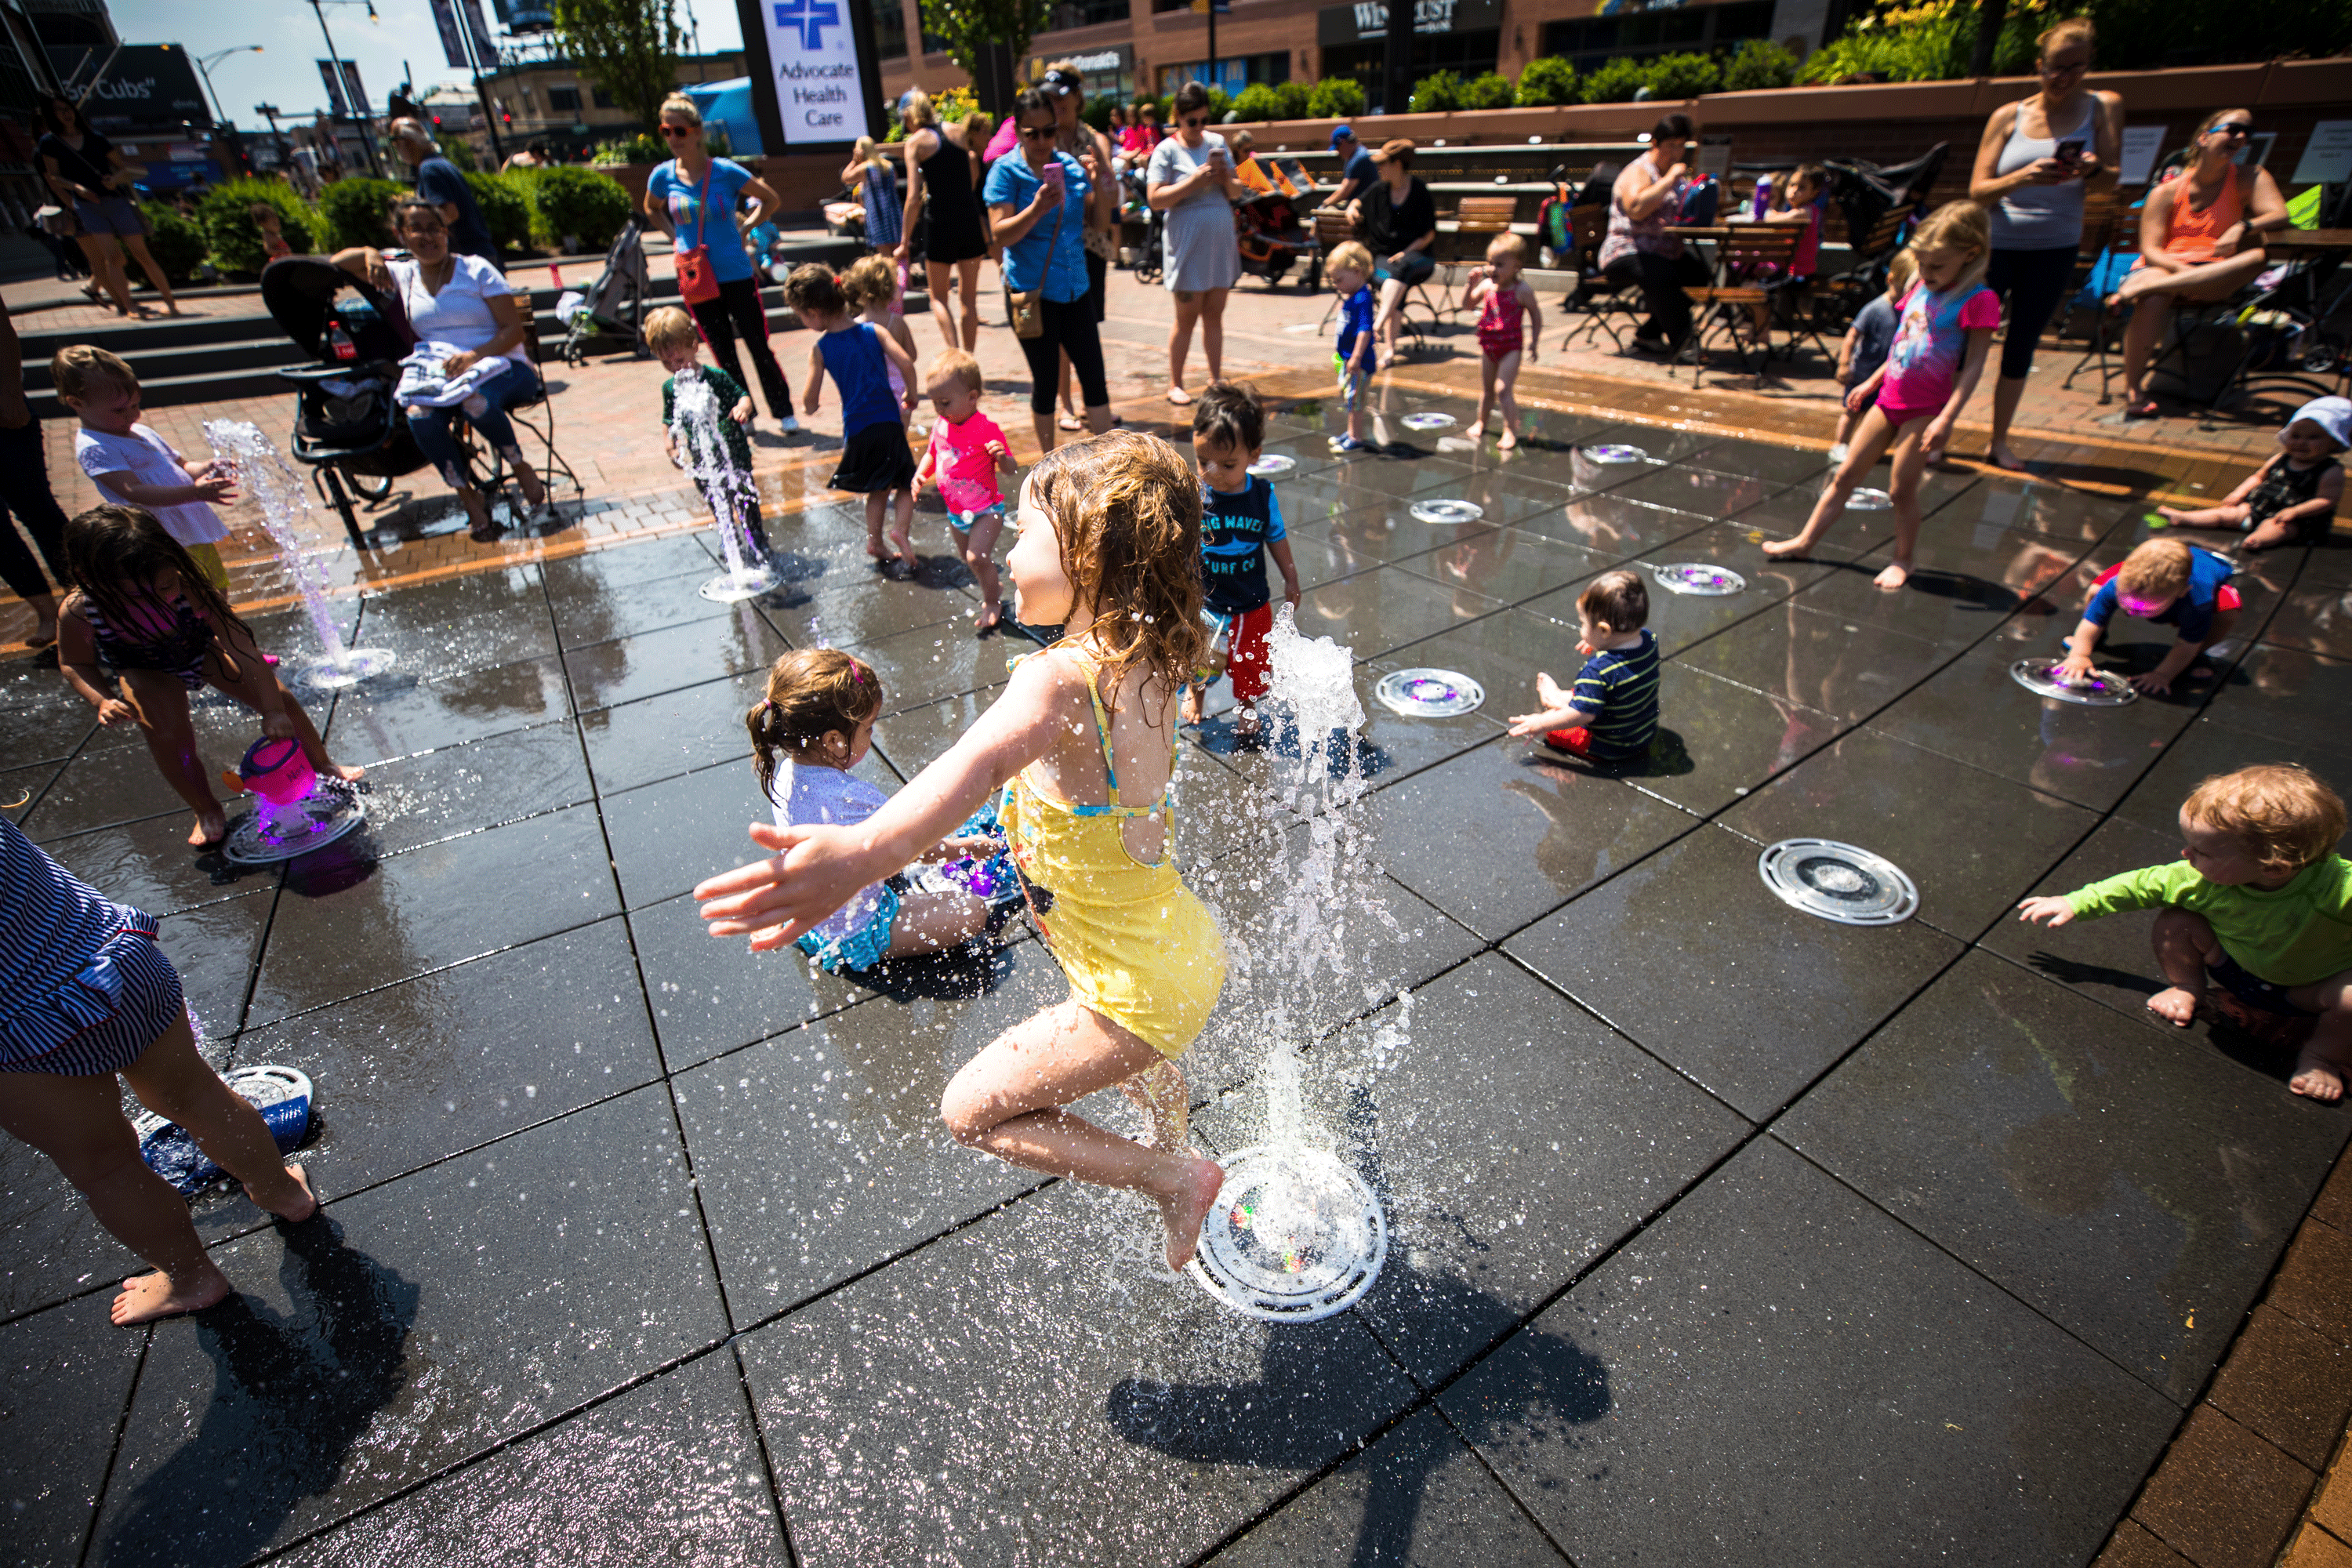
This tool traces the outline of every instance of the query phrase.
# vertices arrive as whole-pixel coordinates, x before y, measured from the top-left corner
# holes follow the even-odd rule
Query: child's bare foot
[[[986,633],[995,628],[1003,619],[1002,605],[992,601],[981,613],[976,623],[976,633]]]
[[[1165,1258],[1171,1270],[1181,1270],[1196,1253],[1202,1224],[1214,1205],[1225,1175],[1221,1167],[1206,1158],[1195,1158],[1176,1194],[1157,1198],[1166,1233]]]
[[[223,842],[227,835],[225,812],[216,805],[209,811],[199,812],[187,841],[192,847],[205,849],[215,847]]]
[[[2149,998],[2147,1004],[2147,1009],[2180,1027],[2187,1027],[2192,1023],[2202,998],[2197,994],[2181,987],[2171,987]]]
[[[1881,590],[1892,591],[1900,589],[1906,585],[1911,572],[1911,563],[1906,561],[1896,561],[1885,566],[1874,579],[1874,585]]]
[[[248,1194],[258,1206],[289,1223],[299,1224],[312,1217],[318,1211],[320,1205],[308,1183],[305,1169],[300,1163],[285,1165],[285,1174],[291,1182],[295,1190],[292,1194],[273,1194],[275,1201],[270,1201],[248,1190]]]
[[[2342,1098],[2345,1089],[2344,1075],[2339,1066],[2307,1048],[2298,1055],[2295,1075],[2291,1079],[2289,1087],[2293,1092],[2324,1102],[2333,1102]]]
[[[204,1310],[220,1302],[231,1292],[228,1279],[207,1259],[200,1274],[187,1285],[177,1285],[170,1276],[159,1271],[124,1279],[123,1288],[110,1306],[111,1321],[118,1326],[132,1326]]]
[[[2015,472],[2023,472],[2026,467],[2023,461],[2016,457],[2006,443],[1994,443],[1989,448],[1989,459],[1996,466],[2005,470]]]
[[[1766,555],[1776,558],[1803,558],[1808,555],[1812,543],[1801,535],[1793,538],[1766,542],[1760,547]]]
[[[1255,710],[1244,708],[1233,724],[1235,740],[1245,742],[1255,741],[1261,733],[1262,722]]]
[[[1507,424],[1499,435],[1497,445],[1499,450],[1506,451],[1514,449],[1518,443],[1515,431]]]
[[[911,570],[919,564],[912,547],[910,530],[892,530],[889,536],[897,558]]]

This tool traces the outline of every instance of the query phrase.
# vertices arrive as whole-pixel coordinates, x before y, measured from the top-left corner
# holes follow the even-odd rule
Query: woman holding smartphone
[[[1985,281],[2007,305],[2007,324],[1994,394],[1990,458],[1999,467],[2018,471],[2024,467],[2009,447],[2009,430],[2032,364],[2038,340],[2066,291],[2081,244],[2085,191],[2091,184],[2111,185],[2119,156],[2123,108],[2119,95],[2084,87],[2095,37],[2090,19],[2077,16],[2060,22],[2040,37],[2037,94],[1996,110],[1988,121],[1977,156],[1969,195],[1991,210],[1992,250]]]
[[[1183,372],[1195,323],[1199,324],[1211,382],[1222,378],[1223,312],[1228,293],[1241,273],[1232,204],[1248,194],[1235,175],[1234,163],[1223,136],[1206,131],[1210,103],[1205,87],[1192,80],[1178,89],[1171,107],[1177,132],[1153,150],[1147,170],[1147,199],[1150,207],[1166,213],[1164,279],[1176,308],[1169,341],[1170,384],[1166,400],[1180,406],[1193,400],[1183,385]]]
[[[1099,333],[1088,302],[1089,281],[1083,235],[1088,223],[1103,219],[1103,205],[1112,200],[1108,174],[1092,152],[1076,158],[1057,150],[1058,121],[1052,100],[1034,87],[1018,94],[1013,104],[1018,149],[991,164],[983,195],[1003,252],[1002,271],[1009,293],[1036,293],[1040,331],[1018,341],[1031,370],[1032,413],[1041,451],[1050,452],[1055,445],[1055,400],[1060,357],[1066,352],[1080,385],[1088,428],[1096,435],[1109,429],[1112,419]]]

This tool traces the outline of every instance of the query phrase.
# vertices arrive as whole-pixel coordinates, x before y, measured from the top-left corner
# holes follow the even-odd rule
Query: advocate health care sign
[[[764,150],[771,153],[838,144],[845,148],[861,135],[876,134],[880,113],[878,65],[872,55],[870,0],[739,0],[746,37],[763,46],[765,71],[755,78],[755,106],[763,119],[763,142],[772,128],[778,134]]]

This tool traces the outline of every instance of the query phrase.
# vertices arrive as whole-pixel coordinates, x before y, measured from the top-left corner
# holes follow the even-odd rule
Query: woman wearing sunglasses
[[[1210,105],[1206,88],[1190,80],[1175,93],[1172,109],[1177,132],[1153,150],[1147,168],[1147,199],[1151,208],[1166,213],[1164,284],[1176,307],[1169,341],[1170,383],[1166,400],[1180,406],[1193,401],[1183,386],[1183,371],[1196,321],[1200,329],[1211,382],[1222,379],[1223,315],[1228,293],[1241,273],[1233,204],[1249,194],[1235,176],[1234,162],[1223,136],[1206,132]]]
[[[2252,116],[2247,110],[2231,108],[2210,115],[2192,137],[2189,163],[2179,176],[2158,185],[2147,197],[2140,224],[2141,258],[2116,292],[2115,301],[2134,305],[2124,340],[2125,418],[2155,418],[2160,410],[2144,391],[2150,363],[2181,301],[2210,301],[2228,298],[2262,271],[2266,262],[2260,236],[2289,222],[2284,197],[2267,168],[2241,169],[2237,162],[2252,132]]]
[[[770,346],[767,317],[746,236],[777,210],[781,200],[771,186],[737,162],[712,156],[706,146],[700,112],[690,98],[674,93],[660,107],[658,130],[674,156],[651,171],[643,203],[645,214],[671,237],[681,254],[699,249],[717,292],[700,300],[692,299],[683,269],[679,280],[689,310],[716,363],[740,384],[746,384],[735,347],[739,332],[753,362],[767,405],[785,434],[798,430],[785,378]],[[747,196],[753,204],[751,212],[739,219],[736,209]]]
[[[1088,224],[1108,222],[1113,196],[1108,172],[1092,151],[1076,157],[1057,149],[1058,118],[1051,99],[1034,88],[1021,91],[1013,104],[1017,150],[992,164],[983,191],[996,239],[1003,246],[1002,273],[1009,294],[1035,297],[1038,327],[1033,335],[1016,336],[1030,368],[1033,419],[1041,451],[1050,452],[1055,446],[1055,399],[1060,356],[1066,353],[1078,381],[1089,430],[1097,435],[1111,427],[1111,412],[1099,333],[1088,301],[1089,279],[1083,236]],[[1008,315],[1021,313],[1009,300]]]
[[[2119,155],[2123,108],[2119,95],[2084,87],[2095,37],[2088,18],[2063,20],[2040,37],[2039,92],[1996,110],[1987,122],[1972,174],[1969,199],[1990,208],[1992,249],[1985,281],[2007,306],[2007,324],[1994,395],[1990,457],[2000,468],[2022,469],[2009,444],[2009,430],[2032,364],[2037,342],[2071,283],[2082,237],[2085,188],[2095,184],[2111,186]]]

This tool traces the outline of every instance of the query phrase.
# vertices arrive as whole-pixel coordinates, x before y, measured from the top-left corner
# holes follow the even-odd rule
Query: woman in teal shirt
[[[1095,154],[1076,157],[1055,151],[1058,118],[1053,103],[1034,88],[1018,95],[1013,110],[1019,131],[1017,155],[1001,156],[992,167],[983,191],[997,240],[1003,247],[1002,270],[1008,291],[1040,290],[1041,333],[1018,340],[1032,371],[1032,413],[1042,451],[1055,446],[1055,402],[1062,353],[1066,353],[1079,383],[1090,431],[1099,435],[1112,424],[1100,338],[1087,301],[1090,281],[1085,259],[1084,235],[1089,222],[1109,223],[1113,194]]]

